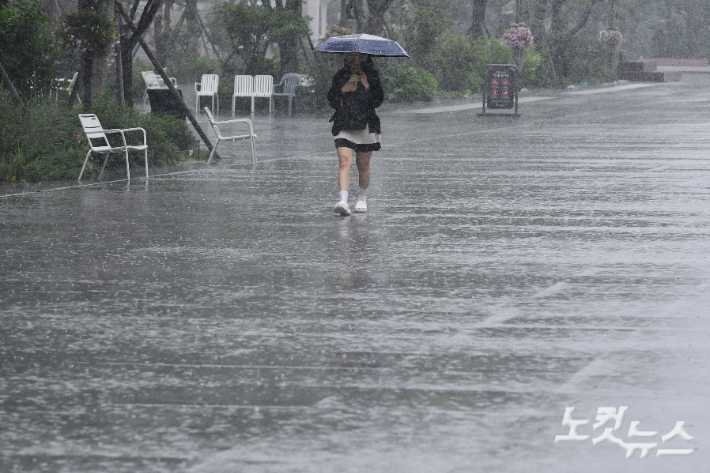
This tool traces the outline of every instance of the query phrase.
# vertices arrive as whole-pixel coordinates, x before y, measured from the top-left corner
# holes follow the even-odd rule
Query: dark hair
[[[374,62],[373,57],[370,55],[364,54],[365,58],[361,66],[362,70],[367,73],[368,72],[378,72],[378,68]]]
[[[361,68],[363,72],[379,72],[373,60],[372,56],[368,54],[360,53],[362,60],[361,64]],[[345,70],[349,71],[349,66],[345,55],[343,58],[343,66],[341,70]]]

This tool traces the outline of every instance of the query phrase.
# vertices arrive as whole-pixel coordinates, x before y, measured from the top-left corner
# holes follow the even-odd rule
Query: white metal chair
[[[215,101],[215,95],[217,99],[217,114],[219,111],[219,96],[218,92],[219,82],[219,76],[215,74],[203,74],[200,83],[195,83],[196,101],[196,114],[199,109],[199,101],[201,96],[212,96],[212,109],[214,109]]]
[[[229,141],[250,139],[251,147],[253,162],[255,165],[257,161],[255,150],[255,139],[257,135],[253,133],[253,128],[251,120],[244,118],[221,121],[215,121],[209,108],[208,107],[204,107],[208,119],[217,137],[217,141],[213,147],[207,163],[210,164],[220,142],[223,141]],[[247,123],[249,132],[247,134],[224,136],[220,133],[219,125],[227,125],[234,124],[237,123]]]
[[[254,85],[251,102],[251,113],[254,114],[254,98],[269,98],[269,113],[271,114],[273,110],[273,105],[272,96],[274,91],[273,78],[271,75],[257,75],[254,79]]]
[[[148,177],[148,167],[146,133],[143,128],[116,129],[103,129],[97,116],[93,114],[80,114],[79,117],[85,134],[89,143],[90,149],[87,154],[79,175],[78,180],[80,181],[89,158],[92,152],[106,155],[99,177],[102,175],[110,153],[115,152],[123,152],[125,155],[127,171],[127,177],[130,181],[130,172],[128,151],[144,151],[146,180]],[[125,133],[133,131],[142,131],[143,135],[143,144],[135,145],[128,145],[126,140]],[[121,145],[112,146],[107,138],[106,134],[117,134],[121,136]],[[101,141],[99,145],[94,145],[93,140]]]
[[[71,94],[72,90],[75,85],[78,75],[78,71],[76,71],[71,79],[63,78],[59,78],[55,79],[49,95],[51,99],[52,90],[55,94],[55,102],[58,101],[58,93],[61,91]],[[81,98],[77,95],[77,100],[81,103]]]
[[[300,74],[294,73],[287,73],[282,77],[280,82],[273,87],[283,86],[283,92],[279,93],[274,92],[271,96],[287,96],[289,103],[289,118],[291,115],[292,105],[292,101],[295,97],[295,87],[301,84],[301,78]]]
[[[235,116],[236,98],[239,97],[252,97],[252,114],[253,112],[253,88],[254,78],[249,75],[236,75],[234,81],[234,89],[232,99],[232,116]]]

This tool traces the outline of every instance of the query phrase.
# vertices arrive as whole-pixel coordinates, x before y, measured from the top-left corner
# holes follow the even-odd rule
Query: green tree
[[[147,0],[140,18],[136,25],[135,18],[140,0],[135,0],[129,14],[127,14],[134,23],[136,27],[135,31],[131,30],[126,21],[122,21],[122,26],[120,31],[122,71],[122,75],[124,92],[124,100],[127,105],[132,106],[134,101],[133,90],[133,51],[138,43],[138,39],[143,35],[150,26],[162,3],[162,0]]]
[[[237,4],[223,3],[218,5],[212,16],[211,22],[212,30],[216,31],[215,40],[226,55],[222,60],[222,70],[224,74],[240,73],[253,75],[266,72],[267,68],[265,62],[267,51],[270,45],[296,40],[310,33],[305,19],[295,11],[283,8],[270,8],[242,3]]]
[[[75,48],[81,55],[83,63],[83,104],[86,111],[91,110],[92,102],[92,90],[95,59],[105,57],[114,40],[115,29],[112,21],[102,7],[111,0],[80,0],[78,10],[64,16],[59,26],[60,32],[64,39],[65,47],[71,50]]]
[[[38,0],[19,0],[12,4],[5,4],[0,11],[0,61],[18,92],[24,95],[48,90],[55,75],[55,63],[58,53],[50,32],[50,27],[46,16],[42,11]]]

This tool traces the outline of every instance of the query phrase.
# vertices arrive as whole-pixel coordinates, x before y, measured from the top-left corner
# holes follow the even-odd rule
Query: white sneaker
[[[334,212],[338,213],[342,216],[349,216],[351,213],[350,209],[347,203],[347,202],[341,200],[336,204],[334,208]]]
[[[355,205],[353,211],[357,213],[363,213],[367,212],[367,205],[366,201],[362,200],[358,200]]]

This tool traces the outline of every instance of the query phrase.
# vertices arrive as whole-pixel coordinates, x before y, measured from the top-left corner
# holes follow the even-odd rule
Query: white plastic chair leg
[[[232,98],[232,116],[234,119],[235,115],[235,106],[236,98],[234,95]]]
[[[125,154],[127,169],[127,178],[130,182],[130,175],[129,162],[129,158],[127,149],[125,150]]]
[[[85,169],[85,167],[88,161],[90,155],[92,151],[90,149],[87,154],[84,162],[81,169],[78,179],[78,181],[81,181],[81,178]]]
[[[208,165],[212,163],[211,162],[219,144],[220,141],[219,138],[213,147],[213,148],[209,156],[207,163]]]
[[[251,115],[253,116],[255,111],[254,98],[254,96],[251,96]]]
[[[109,156],[110,158],[110,153],[106,153],[104,161],[100,170],[99,176],[99,180],[103,177],[104,171],[108,161]]]
[[[147,180],[149,178],[148,171],[148,164],[147,153],[147,149],[148,148],[144,149],[145,171],[145,176]]]

